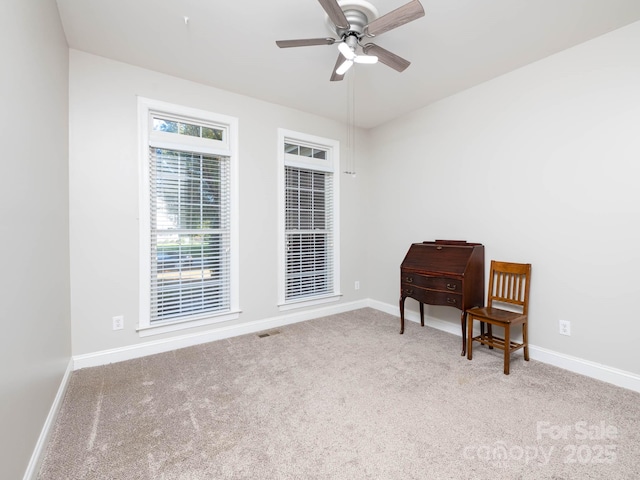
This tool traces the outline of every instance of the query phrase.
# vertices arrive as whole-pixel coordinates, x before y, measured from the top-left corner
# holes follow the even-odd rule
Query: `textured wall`
[[[22,478],[70,358],[71,350],[69,299],[68,175],[68,50],[59,19],[55,0],[2,2],[0,17],[0,46],[3,65],[0,76],[2,169],[0,195],[0,241],[2,256],[2,274],[0,278],[2,333],[0,343],[0,477],[8,479]]]

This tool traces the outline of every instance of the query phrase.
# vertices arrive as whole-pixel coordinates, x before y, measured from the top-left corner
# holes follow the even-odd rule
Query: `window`
[[[163,332],[237,318],[237,247],[235,209],[235,181],[237,166],[235,142],[237,125],[236,119],[140,98],[141,148],[141,233],[141,298],[139,330],[144,335]]]
[[[309,305],[338,299],[339,293],[338,177],[338,142],[331,140],[284,130],[279,130],[279,154],[281,194],[280,248],[279,303],[282,309]]]

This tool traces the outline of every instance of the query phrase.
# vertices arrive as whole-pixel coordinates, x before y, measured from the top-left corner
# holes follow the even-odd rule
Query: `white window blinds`
[[[292,301],[332,294],[334,293],[334,256],[333,173],[327,170],[326,164],[320,171],[312,167],[302,167],[295,164],[302,164],[294,157],[300,155],[322,161],[327,158],[327,152],[321,149],[298,146],[288,142],[285,146],[285,152],[290,160],[285,167],[285,301]]]
[[[151,299],[150,319],[151,323],[209,314],[230,310],[230,258],[229,157],[159,148],[151,146],[149,155],[151,218]]]

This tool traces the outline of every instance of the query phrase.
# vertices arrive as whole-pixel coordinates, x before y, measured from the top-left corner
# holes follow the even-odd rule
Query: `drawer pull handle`
[[[412,295],[414,293],[412,289],[407,289],[405,290],[407,295]]]
[[[457,285],[455,284],[453,284],[447,283],[446,287],[448,290],[455,291],[457,289]]]
[[[457,300],[453,298],[447,298],[447,303],[453,305],[455,305],[457,302]]]
[[[413,283],[413,278],[411,277],[406,277],[406,282],[409,283]]]

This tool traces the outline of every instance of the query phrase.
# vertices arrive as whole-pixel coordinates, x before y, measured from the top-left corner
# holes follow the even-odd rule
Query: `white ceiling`
[[[347,74],[343,82],[330,82],[329,78],[337,57],[337,45],[278,49],[274,40],[323,37],[330,36],[325,23],[325,13],[317,0],[57,0],[68,44],[72,48],[342,121],[346,121],[348,85],[355,81],[356,124],[365,128],[376,126],[410,111],[640,19],[640,0],[421,0],[426,16],[376,37],[375,43],[411,61],[411,66],[401,74],[382,64],[358,66]],[[409,0],[371,0],[381,16],[399,7]]]

